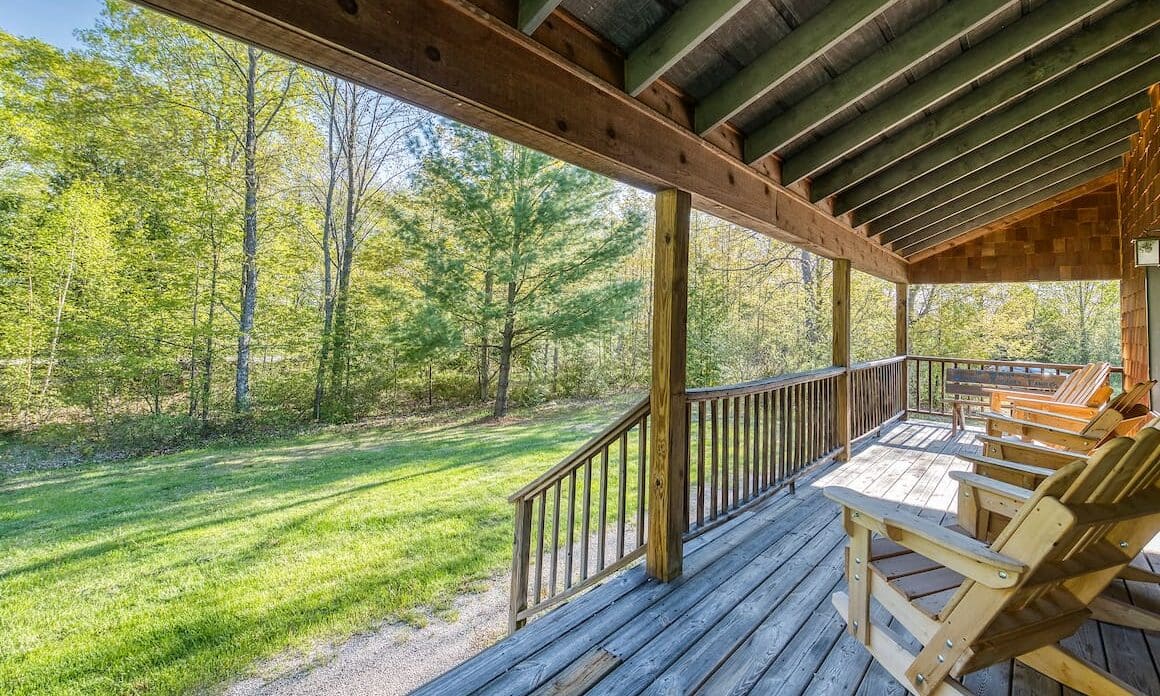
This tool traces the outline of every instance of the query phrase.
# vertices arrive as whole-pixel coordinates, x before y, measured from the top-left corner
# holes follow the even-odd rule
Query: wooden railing
[[[647,483],[646,479],[649,454],[649,401],[647,396],[600,434],[509,498],[515,505],[515,529],[511,590],[510,627],[513,631],[533,615],[572,596],[642,556],[645,552]]]
[[[907,356],[907,409],[909,413],[933,416],[951,416],[952,402],[946,395],[944,389],[946,370],[955,368],[974,369],[994,369],[1050,375],[1065,375],[1084,366],[1076,364],[1062,364],[1021,361],[986,360],[921,356]],[[1119,387],[1123,376],[1123,367],[1112,367],[1113,387]],[[973,412],[968,408],[967,417],[971,417]]]
[[[648,497],[647,472],[650,457],[650,404],[646,398],[582,447],[509,498],[516,508],[509,620],[513,631],[532,616],[570,598],[641,557],[645,553]],[[807,469],[832,460],[841,450],[835,416],[842,367],[832,368],[724,387],[690,389],[686,393],[686,540],[695,537],[782,488],[790,487]],[[883,399],[883,403],[854,406],[855,434],[861,437],[900,415],[902,357],[850,367],[855,405],[865,399]]]
[[[806,468],[821,461],[831,459],[838,450],[834,413],[838,377],[844,373],[842,368],[837,367],[733,386],[693,389],[687,391],[688,439],[688,480],[686,538],[696,536],[770,493],[792,483]]]
[[[905,388],[907,356],[897,356],[855,365],[850,370],[852,440],[856,441],[879,432],[883,426],[904,416],[906,412],[906,401]]]

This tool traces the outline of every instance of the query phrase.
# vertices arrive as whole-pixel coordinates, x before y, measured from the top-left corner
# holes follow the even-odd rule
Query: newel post
[[[851,269],[849,259],[834,259],[833,264],[833,273],[832,302],[833,310],[832,333],[832,353],[834,366],[847,368],[838,378],[837,394],[835,414],[837,439],[841,449],[838,454],[839,461],[846,461],[850,458],[852,425],[851,416],[851,396],[849,368],[851,364],[851,328],[850,305]]]
[[[909,354],[908,339],[909,293],[909,285],[904,282],[896,282],[896,355],[904,356]],[[903,360],[900,367],[900,373],[901,383],[899,387],[900,406],[902,413],[901,419],[906,421],[908,405],[908,360]]]
[[[686,464],[686,422],[685,413],[688,244],[692,195],[684,191],[664,190],[656,194],[656,219],[654,261],[654,284],[652,338],[651,413],[652,425],[646,569],[648,575],[663,582],[671,581],[682,574],[683,538],[685,528]]]

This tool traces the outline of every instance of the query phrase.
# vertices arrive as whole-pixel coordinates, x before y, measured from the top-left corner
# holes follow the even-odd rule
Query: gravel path
[[[358,635],[338,646],[320,646],[312,656],[271,660],[258,668],[259,675],[232,684],[226,691],[227,696],[379,696],[405,694],[491,645],[506,633],[508,589],[508,577],[493,578],[483,593],[462,595],[453,602],[451,623],[429,614],[427,625],[419,629],[404,623],[386,624],[373,633]]]

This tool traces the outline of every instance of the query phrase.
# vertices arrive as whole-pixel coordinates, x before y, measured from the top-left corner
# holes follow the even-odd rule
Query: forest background
[[[0,32],[0,432],[6,440],[65,448],[79,456],[111,451],[126,455],[302,427],[453,407],[483,407],[499,418],[513,406],[642,390],[648,379],[651,294],[651,196],[328,76],[116,0],[109,1],[98,22],[71,51]],[[694,216],[690,256],[689,385],[732,383],[829,365],[830,261],[700,213]],[[917,287],[910,289],[912,354],[1057,362],[1120,361],[1118,287],[1113,282]],[[854,360],[869,360],[894,354],[894,285],[856,272],[853,286]]]

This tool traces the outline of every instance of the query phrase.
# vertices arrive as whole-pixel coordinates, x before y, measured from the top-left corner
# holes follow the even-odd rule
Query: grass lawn
[[[629,402],[541,409],[504,424],[471,424],[467,421],[325,432],[265,446],[206,450],[0,478],[0,694],[166,694],[215,689],[259,659],[370,628],[383,620],[412,619],[421,608],[443,608],[459,592],[509,566],[512,510],[505,496],[565,455],[614,418]]]

